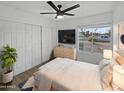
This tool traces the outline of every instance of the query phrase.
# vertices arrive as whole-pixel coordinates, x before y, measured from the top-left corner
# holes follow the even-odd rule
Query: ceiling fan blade
[[[52,1],[47,1],[48,4],[56,11],[58,11],[58,9],[55,5],[55,3],[54,5]]]
[[[74,14],[67,13],[63,13],[65,14],[63,15],[74,16]]]
[[[54,12],[45,12],[43,13],[39,13],[42,14],[57,14]]]
[[[76,5],[75,5],[64,10],[61,12],[65,12],[64,13],[73,9],[80,7],[80,5],[78,4]]]

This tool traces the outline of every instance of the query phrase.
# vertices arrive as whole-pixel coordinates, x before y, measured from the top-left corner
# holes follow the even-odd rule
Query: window
[[[82,51],[95,52],[99,53],[103,53],[103,50],[106,49],[112,49],[111,38],[111,34],[112,30],[111,26],[99,26],[101,27],[97,26],[99,27],[83,27],[79,29],[79,50]]]

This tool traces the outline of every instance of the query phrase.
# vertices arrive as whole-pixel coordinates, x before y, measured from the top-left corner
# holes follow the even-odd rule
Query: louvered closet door
[[[31,60],[32,62],[31,57],[31,50],[32,52],[31,47],[32,47],[31,42],[31,37],[32,39],[31,35],[32,31],[31,29],[31,25],[26,24],[25,27],[25,55],[27,55],[27,57],[25,59],[26,66],[25,64],[26,68],[26,70],[27,70],[32,67],[32,63]]]
[[[25,47],[26,55],[28,55],[28,57],[26,57],[26,69],[28,69],[39,64],[40,62],[41,64],[41,30],[40,26],[32,25],[26,25],[25,30],[26,28],[25,35],[25,42],[27,47]]]
[[[33,31],[32,36],[32,47],[33,45],[32,49],[31,53],[32,51],[31,55],[32,53],[32,59],[33,57],[32,61],[32,65],[35,66],[39,64],[40,63],[41,63],[40,59],[41,61],[41,55],[42,57],[41,52],[41,42],[42,44],[41,39],[41,35],[42,37],[41,32],[41,28],[42,27],[38,26],[34,25],[36,26],[32,26],[32,33]],[[35,55],[35,56],[34,57],[34,55]]]
[[[25,61],[26,63],[25,56],[27,59],[28,55],[27,56],[25,52],[27,52],[23,49],[25,49],[25,43],[26,45],[25,40],[25,24],[17,23],[15,26],[16,30],[14,31],[16,34],[14,38],[13,36],[14,40],[16,37],[16,45],[18,56],[16,64],[16,67],[17,65],[16,69],[13,70],[16,71],[17,73],[21,73],[24,69],[24,72],[26,67]],[[14,41],[13,43],[15,43]]]
[[[4,45],[8,44],[13,47],[17,49],[18,56],[17,61],[14,67],[14,74],[16,75],[25,71],[41,63],[41,26],[29,24],[22,23],[10,21],[2,20],[0,20],[0,47],[4,46]]]

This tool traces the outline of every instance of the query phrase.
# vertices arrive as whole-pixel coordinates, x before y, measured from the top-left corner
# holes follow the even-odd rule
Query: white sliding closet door
[[[33,48],[32,46],[32,52],[31,50],[32,54],[31,52],[33,60],[32,61],[32,65],[35,66],[39,64],[39,61],[36,60],[41,60],[41,55],[42,57],[41,52],[41,42],[42,44],[41,38],[42,34],[41,36],[41,27],[33,26],[32,31],[33,29],[32,33],[33,31],[32,36],[32,42],[33,46],[32,44]],[[37,41],[36,39],[37,37]],[[40,45],[39,46],[39,44],[40,44]],[[35,55],[35,56],[34,57],[34,55]],[[39,57],[39,55],[40,55],[40,56]]]
[[[24,69],[25,71],[25,62],[24,58],[25,54],[23,53],[24,51],[24,44],[23,46],[24,42],[24,39],[23,41],[24,37],[24,26],[26,25],[22,24],[16,23],[18,24],[14,24],[15,28],[12,29],[16,29],[12,31],[14,31],[13,34],[15,33],[15,36],[14,34],[13,39],[16,39],[16,42],[11,41],[13,42],[12,47],[16,47],[18,55],[18,57],[15,69],[13,70],[17,73],[21,73]],[[13,46],[14,43],[15,46]]]
[[[25,67],[26,65],[26,70],[32,67],[32,58],[31,54],[32,48],[31,50],[32,44],[31,46],[32,41],[31,43],[32,36],[31,38],[32,28],[31,27],[33,26],[30,25],[26,25],[25,28],[25,52],[28,57],[26,57],[25,61],[26,59],[26,63]]]
[[[25,71],[41,63],[41,35],[42,37],[41,32],[41,26],[29,24],[24,23],[14,22],[4,20],[0,20],[0,47],[2,47],[8,44],[12,47],[16,48],[17,50],[18,56],[17,61],[14,67],[14,74],[16,75]]]
[[[51,28],[45,27],[43,29],[44,31],[42,33],[43,41],[42,42],[43,46],[42,44],[43,50],[42,49],[43,56],[42,54],[43,57],[43,61],[48,61],[46,60],[50,59],[50,55],[52,50],[52,40],[51,33],[52,35]],[[47,39],[46,37],[47,35]],[[46,51],[47,51],[47,52],[46,53]]]

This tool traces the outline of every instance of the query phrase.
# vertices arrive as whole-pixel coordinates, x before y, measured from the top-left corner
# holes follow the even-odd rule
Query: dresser
[[[67,58],[71,59],[76,60],[76,48],[65,47],[63,46],[57,46],[59,47],[55,47],[53,52],[54,56],[54,57]]]

